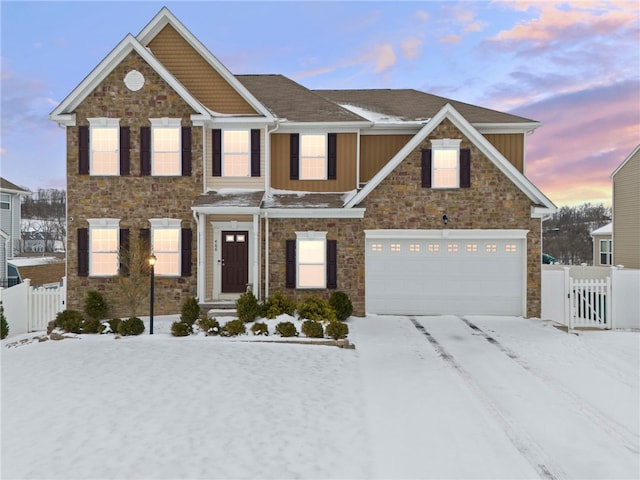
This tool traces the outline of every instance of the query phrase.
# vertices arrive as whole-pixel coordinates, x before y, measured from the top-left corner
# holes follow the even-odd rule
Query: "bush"
[[[180,321],[188,324],[192,326],[200,316],[200,308],[197,301],[194,297],[188,297],[183,303],[181,308],[181,312]]]
[[[84,311],[89,318],[95,320],[100,320],[106,317],[108,310],[108,306],[102,294],[97,291],[93,290],[89,290],[86,297],[84,305]]]
[[[254,335],[259,335],[268,336],[269,334],[268,327],[266,323],[262,322],[257,322],[252,325],[251,330]]]
[[[238,318],[244,322],[252,322],[261,315],[261,308],[253,292],[248,291],[242,294],[236,302],[236,307]]]
[[[132,317],[121,322],[118,327],[118,331],[121,335],[125,336],[132,335],[139,335],[144,332],[145,329],[143,321],[137,317]]]
[[[108,324],[112,333],[118,333],[120,324],[121,324],[122,320],[119,318],[114,318],[110,320],[108,320]]]
[[[245,325],[243,321],[238,319],[227,322],[221,329],[220,334],[222,336],[228,337],[242,335],[246,334],[246,329]]]
[[[81,333],[84,319],[82,313],[78,311],[74,310],[65,310],[65,311],[58,313],[55,320],[56,322],[56,326],[67,332],[74,333]]]
[[[329,299],[329,303],[336,313],[336,318],[340,321],[344,321],[352,315],[353,309],[352,303],[348,295],[341,291],[336,291],[331,294]]]
[[[193,330],[192,325],[186,322],[181,321],[177,321],[172,323],[171,327],[171,331],[172,335],[178,337],[182,337],[191,335]]]
[[[294,301],[290,300],[281,292],[277,292],[267,299],[264,306],[264,316],[269,319],[275,319],[278,315],[287,314],[293,316],[296,309],[296,304]]]
[[[106,327],[102,324],[100,320],[94,318],[90,318],[83,321],[82,326],[82,333],[89,334],[102,334]]]
[[[326,300],[314,296],[306,299],[298,308],[298,317],[302,319],[314,320],[322,322],[331,322],[336,320],[336,313]]]
[[[327,336],[336,340],[346,338],[349,332],[348,324],[339,321],[335,321],[330,323],[326,328],[326,332]]]
[[[283,337],[289,337],[298,336],[297,330],[295,326],[292,322],[287,321],[285,322],[281,322],[277,324],[275,330],[277,334]]]
[[[198,320],[197,324],[200,329],[208,336],[220,335],[220,325],[218,321],[214,318],[210,319],[206,317],[203,317]]]
[[[302,323],[301,331],[306,337],[313,338],[323,338],[324,336],[323,326],[320,322],[313,320],[307,320]]]
[[[9,332],[9,327],[8,323],[4,314],[4,309],[2,305],[2,302],[0,302],[0,339],[4,339],[8,336]]]

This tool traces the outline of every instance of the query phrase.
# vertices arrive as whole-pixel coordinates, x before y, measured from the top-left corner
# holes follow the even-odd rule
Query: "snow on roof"
[[[50,257],[44,256],[42,257],[38,256],[36,257],[17,257],[8,260],[8,263],[16,267],[24,267],[31,266],[44,265],[52,263],[59,263],[62,261],[56,257]]]
[[[427,122],[430,119],[412,120],[408,120],[405,118],[373,111],[358,106],[347,104],[338,104],[342,107],[364,118],[377,124],[405,124],[420,125]]]
[[[612,223],[610,223],[606,225],[595,230],[591,232],[591,235],[601,235],[612,234],[613,230]]]

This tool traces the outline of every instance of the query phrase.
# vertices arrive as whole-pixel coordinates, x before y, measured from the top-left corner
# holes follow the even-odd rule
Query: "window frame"
[[[163,117],[161,118],[150,118],[151,127],[150,144],[151,168],[151,176],[167,177],[176,176],[182,176],[182,118],[175,118]],[[160,150],[156,151],[155,146],[155,140],[156,132],[160,130],[175,130],[177,137],[177,148],[174,150]],[[175,153],[175,173],[160,173],[157,168],[156,153]]]
[[[95,117],[93,118],[87,118],[89,124],[89,176],[120,176],[120,118]],[[114,130],[116,146],[115,150],[98,150],[94,149],[95,142],[94,137],[97,130]],[[111,153],[113,156],[113,173],[95,173],[94,160],[94,152],[101,153]]]
[[[119,258],[120,254],[119,250],[120,242],[120,229],[119,225],[120,219],[108,218],[100,219],[88,219],[89,226],[88,265],[88,276],[96,278],[114,277],[118,275],[119,271]],[[96,231],[105,231],[108,230],[115,230],[115,249],[107,250],[94,250],[93,245],[94,235]],[[114,255],[114,273],[95,273],[95,267],[94,254],[110,254]]]
[[[1,194],[0,195],[0,210],[11,210],[12,202],[11,195],[9,194],[3,193]],[[3,207],[6,203],[7,207],[5,208]]]
[[[599,239],[599,259],[600,265],[605,265],[609,266],[612,265],[612,250],[613,244],[612,239]],[[609,248],[603,251],[603,245],[605,245]],[[603,262],[603,257],[604,255],[605,262]]]
[[[311,181],[316,180],[328,180],[328,132],[306,132],[299,134],[298,170],[298,179],[301,180]],[[322,156],[318,155],[303,155],[303,139],[306,137],[323,137],[324,154]],[[322,170],[322,176],[318,177],[307,177],[304,175],[303,162],[306,159],[320,159],[321,157],[323,161]]]
[[[327,232],[307,231],[309,232],[296,232],[296,288],[304,290],[319,289],[327,289],[327,240],[326,238]],[[302,261],[302,253],[301,244],[305,242],[321,242],[322,246],[322,252],[323,258],[322,262],[314,262]],[[322,282],[314,285],[301,285],[301,267],[305,266],[321,266],[322,276]]]
[[[231,178],[242,178],[251,177],[251,151],[252,147],[251,140],[251,129],[237,128],[232,128],[228,129],[222,129],[221,136],[221,176]],[[238,132],[246,133],[247,144],[247,148],[246,152],[237,151],[231,152],[227,152],[225,138],[225,134],[229,132],[239,133]],[[231,175],[226,172],[226,159],[227,155],[231,156],[236,155],[238,156],[246,154],[246,174],[242,175]]]
[[[431,188],[436,189],[460,189],[460,146],[462,139],[433,139],[431,142],[432,159],[431,157]],[[455,164],[455,168],[437,167],[436,164],[438,160],[438,153],[454,151],[456,155]],[[438,177],[437,172],[441,172],[444,171],[454,171],[454,177],[455,181],[453,185],[448,184],[444,185],[438,184]]]
[[[163,277],[169,277],[173,278],[181,276],[182,266],[182,249],[181,220],[179,219],[163,218],[153,218],[149,220],[151,226],[150,233],[150,245],[151,253],[157,256],[160,255],[175,255],[177,259],[175,272],[167,273],[162,270],[162,265],[158,266],[159,264],[160,258],[157,260],[154,273],[155,275]],[[177,246],[175,250],[157,250],[155,247],[155,233],[161,230],[166,230],[164,231],[175,230],[177,233]]]

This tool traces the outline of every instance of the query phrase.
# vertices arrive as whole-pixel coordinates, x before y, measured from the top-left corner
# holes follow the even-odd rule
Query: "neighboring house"
[[[32,253],[39,252],[41,253],[45,252],[46,242],[45,238],[43,233],[30,231],[23,234],[23,251],[27,253]]]
[[[611,175],[613,190],[613,265],[622,265],[626,268],[640,269],[640,146],[639,144]]]
[[[613,261],[613,243],[612,239],[613,227],[612,223],[610,223],[591,232],[593,244],[593,266],[611,266]]]
[[[13,280],[13,276],[9,279],[8,266],[7,261],[12,258],[21,251],[21,234],[20,230],[21,222],[21,197],[30,193],[29,191],[12,183],[4,178],[0,178],[0,287],[9,286]]]
[[[281,75],[234,75],[164,7],[137,36],[127,35],[51,114],[51,119],[66,127],[68,216],[67,263],[68,308],[80,308],[89,289],[100,290],[121,315],[127,314],[114,280],[130,246],[139,239],[150,244],[156,258],[156,312],[175,313],[187,296],[196,296],[203,307],[225,300],[232,301],[250,287],[260,300],[280,290],[297,301],[310,295],[328,296],[337,289],[349,294],[356,313],[440,314],[496,314],[534,316],[540,315],[541,219],[557,210],[553,204],[525,175],[525,137],[540,125],[536,121],[412,90],[310,90]]]

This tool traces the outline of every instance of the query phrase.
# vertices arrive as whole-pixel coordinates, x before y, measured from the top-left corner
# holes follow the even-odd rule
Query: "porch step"
[[[213,302],[209,302],[200,305],[202,310],[206,310],[209,318],[221,316],[236,316],[237,314],[235,301],[217,301]]]

